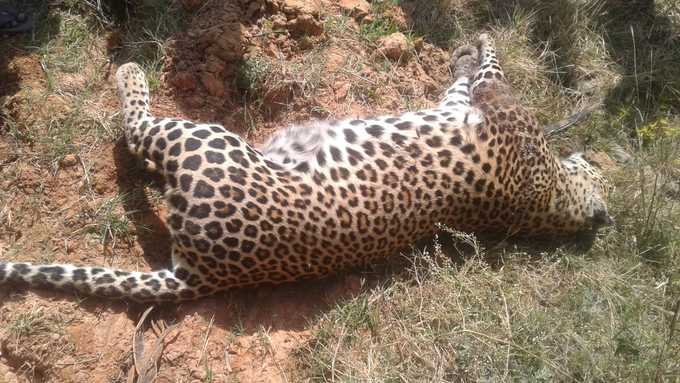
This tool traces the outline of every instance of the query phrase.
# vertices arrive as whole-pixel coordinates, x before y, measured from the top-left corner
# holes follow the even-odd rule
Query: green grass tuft
[[[96,236],[104,246],[109,246],[113,249],[120,240],[127,242],[131,241],[135,234],[137,229],[146,229],[142,227],[135,227],[134,223],[130,215],[135,212],[128,212],[124,211],[123,207],[128,196],[120,194],[105,200],[99,205],[95,211],[91,212],[93,223],[86,226],[86,231]]]
[[[363,23],[360,28],[360,35],[368,41],[373,42],[377,40],[381,37],[389,35],[399,31],[398,27],[391,19],[384,17],[377,17],[376,19],[368,23]]]
[[[265,56],[255,56],[246,60],[241,65],[236,80],[236,84],[239,89],[250,92],[257,92],[262,90],[268,74],[271,73],[273,64],[269,58]]]

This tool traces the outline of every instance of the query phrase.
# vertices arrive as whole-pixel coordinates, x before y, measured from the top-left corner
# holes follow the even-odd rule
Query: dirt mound
[[[378,41],[366,41],[362,35],[363,27],[356,21],[367,17],[369,9],[362,3],[325,1],[270,0],[255,2],[223,2],[202,8],[193,18],[189,29],[176,37],[165,65],[164,81],[171,86],[167,91],[182,111],[193,118],[220,122],[257,143],[283,124],[300,120],[393,112],[408,107],[404,100],[415,102],[416,107],[434,100],[448,79],[446,52],[421,41],[409,42],[402,33],[397,47],[379,46],[393,44],[394,38]]]

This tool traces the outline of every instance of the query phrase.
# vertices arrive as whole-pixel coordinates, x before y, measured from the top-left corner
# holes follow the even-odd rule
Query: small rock
[[[211,96],[220,97],[224,96],[225,92],[224,84],[222,80],[217,78],[214,74],[207,72],[203,72],[201,75],[201,81],[208,92]]]
[[[308,14],[302,14],[288,22],[288,28],[292,33],[297,34],[314,36],[319,35],[323,32],[323,25],[312,16]]]
[[[361,20],[369,15],[371,8],[370,4],[365,0],[339,0],[338,5],[343,12],[345,12],[357,20]]]
[[[282,30],[286,28],[287,20],[287,19],[284,15],[280,14],[275,14],[270,19],[273,31],[274,30]]]
[[[93,188],[95,192],[101,195],[105,194],[105,193],[109,192],[110,179],[103,180],[99,178],[95,178],[95,182],[93,184]]]
[[[378,53],[388,58],[393,60],[397,60],[408,55],[408,49],[409,45],[406,37],[402,32],[397,32],[390,35],[382,37],[377,41],[378,47]]]
[[[63,168],[66,168],[74,166],[78,163],[78,160],[76,156],[72,154],[69,154],[64,156],[60,163]]]
[[[307,14],[317,16],[320,14],[321,6],[320,0],[283,0],[281,5],[281,9],[287,14],[292,15]]]
[[[170,82],[178,89],[184,91],[190,91],[196,89],[197,85],[197,81],[195,77],[192,73],[185,71],[181,71],[172,76]]]

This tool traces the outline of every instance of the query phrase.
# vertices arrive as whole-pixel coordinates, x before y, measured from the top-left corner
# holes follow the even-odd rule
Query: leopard
[[[275,133],[261,146],[253,146],[221,125],[174,118],[160,118],[151,114],[149,88],[142,67],[130,61],[116,70],[116,83],[121,104],[127,149],[164,180],[172,267],[153,271],[131,271],[104,267],[0,261],[0,285],[19,284],[32,289],[66,290],[92,296],[146,302],[194,300],[233,288],[321,278],[345,269],[360,267],[393,255],[423,237],[434,235],[442,225],[461,231],[535,237],[563,237],[596,230],[613,222],[606,205],[610,188],[605,177],[578,152],[563,159],[551,151],[536,116],[520,102],[499,63],[493,38],[484,32],[475,43],[454,49],[450,63],[453,82],[434,108],[385,116],[313,121],[292,125]]]

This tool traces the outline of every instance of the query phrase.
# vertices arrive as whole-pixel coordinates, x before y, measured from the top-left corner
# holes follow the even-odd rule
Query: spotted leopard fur
[[[116,73],[129,150],[159,172],[167,182],[168,226],[172,236],[172,270],[141,272],[58,264],[0,263],[0,284],[23,283],[36,288],[72,289],[89,294],[149,301],[193,299],[237,286],[315,278],[386,256],[432,232],[440,222],[463,231],[495,231],[533,235],[566,235],[599,226],[609,220],[606,205],[607,187],[603,177],[578,154],[561,161],[550,152],[535,117],[517,101],[498,62],[490,37],[482,34],[477,48],[467,46],[454,52],[455,81],[437,108],[399,115],[328,122],[312,122],[282,130],[259,151],[221,126],[152,116],[149,111],[149,90],[141,68],[132,63],[121,66]]]

